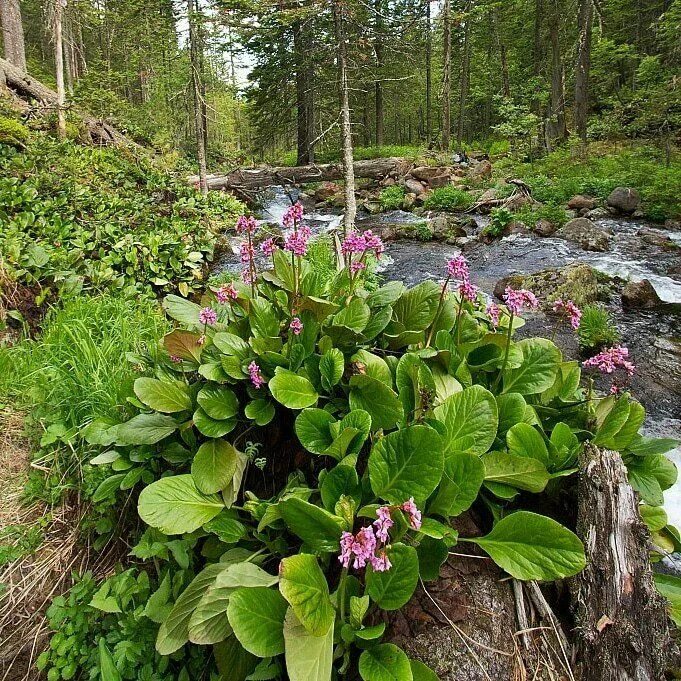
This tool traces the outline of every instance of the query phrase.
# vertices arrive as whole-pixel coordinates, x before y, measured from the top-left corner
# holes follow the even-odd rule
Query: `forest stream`
[[[514,273],[528,274],[576,263],[585,263],[610,276],[637,281],[648,279],[666,306],[647,310],[622,310],[618,294],[613,295],[607,306],[617,321],[623,344],[629,348],[637,369],[631,383],[632,394],[646,407],[647,415],[644,430],[647,436],[681,438],[681,279],[665,275],[669,267],[679,259],[678,251],[669,251],[643,240],[638,233],[644,227],[649,235],[657,233],[681,244],[681,233],[662,229],[654,224],[639,220],[604,218],[593,220],[598,225],[614,233],[610,250],[604,253],[582,250],[578,245],[559,238],[541,237],[534,234],[513,234],[486,245],[475,237],[489,221],[488,216],[473,214],[477,228],[469,233],[463,251],[470,262],[473,282],[490,297],[497,281]],[[434,242],[424,242],[413,239],[390,242],[378,269],[387,280],[398,279],[410,286],[426,279],[441,280],[445,261],[462,251],[458,246]],[[298,190],[285,190],[277,185],[262,193],[261,222],[280,224],[284,212],[298,196]],[[339,227],[342,219],[342,209],[318,209],[303,196],[305,220],[315,234],[327,233]],[[357,223],[362,230],[423,221],[423,217],[399,210],[373,215],[359,213]],[[547,335],[553,332],[553,321],[541,312],[526,314],[527,323],[519,335]],[[681,480],[665,493],[665,507],[671,523],[681,527]],[[234,240],[215,265],[215,271],[239,271],[238,241]],[[574,334],[563,327],[557,334],[557,343],[569,358],[578,358],[579,352]],[[668,455],[681,466],[681,446]],[[676,557],[675,571],[681,572],[681,557]]]

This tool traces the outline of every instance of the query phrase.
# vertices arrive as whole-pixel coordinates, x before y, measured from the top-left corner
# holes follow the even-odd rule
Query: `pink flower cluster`
[[[303,324],[301,320],[297,317],[293,317],[290,323],[289,327],[293,334],[297,336],[302,332],[303,328]]]
[[[232,283],[228,283],[221,286],[216,293],[216,298],[220,304],[224,304],[231,300],[236,300],[238,296],[238,292]]]
[[[301,227],[291,232],[285,237],[284,250],[288,251],[299,257],[305,256],[307,252],[307,245],[312,232],[308,226],[301,226]]]
[[[302,219],[304,210],[302,205],[299,201],[288,208],[284,213],[282,223],[285,228],[296,227]]]
[[[597,368],[601,373],[608,374],[612,374],[617,368],[621,368],[625,370],[629,377],[633,375],[636,367],[629,359],[629,349],[620,345],[615,347],[609,348],[588,359],[583,362],[583,366],[587,368]]]
[[[268,238],[262,243],[260,247],[263,254],[267,256],[272,256],[278,248],[274,242],[274,238]]]
[[[582,314],[581,310],[576,306],[572,300],[566,300],[558,299],[553,306],[553,311],[567,317],[571,326],[576,331],[579,327]]]
[[[254,250],[252,245],[249,241],[241,244],[240,249],[240,258],[242,264],[250,264],[254,257]]]
[[[214,325],[217,321],[217,315],[216,311],[209,307],[205,307],[200,310],[199,315],[199,322],[204,325]]]
[[[386,546],[390,539],[389,530],[393,527],[394,522],[391,516],[391,509],[396,508],[403,511],[408,515],[410,526],[416,530],[420,529],[422,522],[422,515],[415,504],[412,496],[409,500],[397,507],[383,506],[378,508],[376,512],[377,518],[370,526],[363,527],[354,535],[350,532],[343,532],[341,536],[339,560],[344,568],[348,568],[354,556],[352,565],[354,569],[360,569],[370,564],[374,571],[381,572],[389,570],[392,566],[386,552]]]
[[[501,309],[496,303],[492,302],[487,306],[486,310],[486,314],[488,315],[493,327],[498,327],[500,319]]]
[[[352,229],[344,240],[341,246],[342,253],[345,255],[356,254],[364,255],[365,253],[373,251],[378,259],[386,249],[382,240],[378,235],[373,234],[372,230],[366,230],[363,234]]]
[[[536,310],[539,304],[537,298],[531,291],[524,289],[515,290],[508,286],[505,290],[503,298],[510,312],[515,315],[519,315],[525,307],[526,308],[532,310]]]
[[[241,234],[245,233],[251,235],[255,232],[258,226],[256,220],[253,216],[249,216],[241,215],[236,224],[236,230],[237,234]]]
[[[457,290],[462,299],[468,300],[470,302],[475,302],[479,291],[478,287],[472,284],[470,280],[470,271],[468,261],[462,254],[451,259],[447,263],[447,270],[448,278],[454,279],[459,281]]]
[[[248,367],[249,376],[252,383],[255,388],[258,389],[263,386],[266,382],[257,363],[253,360]]]

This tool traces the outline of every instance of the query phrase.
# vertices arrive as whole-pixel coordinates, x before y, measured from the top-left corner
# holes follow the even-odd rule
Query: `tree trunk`
[[[443,150],[449,150],[451,142],[451,0],[444,0],[442,12],[443,18],[443,73],[442,96],[442,105],[441,146]]]
[[[209,175],[207,181],[210,189],[238,189],[255,190],[272,185],[283,185],[326,181],[331,182],[344,179],[344,168],[338,164],[316,164],[307,166],[240,169],[221,175]],[[388,176],[398,177],[406,174],[413,164],[413,160],[406,158],[397,158],[393,157],[358,161],[353,162],[353,176],[376,180],[380,180]],[[197,182],[198,176],[189,177],[189,182]]]
[[[341,108],[341,126],[342,148],[345,206],[343,221],[344,230],[346,234],[353,228],[356,215],[356,209],[354,167],[352,133],[349,97],[348,70],[347,61],[347,41],[345,24],[344,7],[342,0],[334,0],[333,8],[337,47],[337,55],[339,74],[340,100]]]
[[[194,104],[193,111],[199,173],[199,188],[204,195],[208,193],[206,161],[206,151],[203,109],[201,99],[202,88],[201,79],[201,67],[194,4],[194,0],[187,0],[187,5],[189,32],[190,63]]]
[[[639,515],[637,496],[628,482],[626,469],[619,453],[587,445],[580,460],[577,532],[585,544],[587,567],[571,584],[576,621],[578,657],[582,665],[582,681],[658,681],[664,678],[667,667],[678,652],[670,637],[669,623],[664,600],[656,591],[649,560],[650,535]]]
[[[426,86],[425,135],[429,147],[432,140],[432,101],[431,97],[432,83],[432,40],[431,17],[431,4],[430,0],[425,0],[426,10],[426,47],[425,51],[426,69]]]
[[[314,151],[313,147],[314,135],[314,92],[313,88],[314,66],[312,59],[312,42],[309,28],[303,20],[295,22],[292,27],[293,33],[294,53],[296,68],[296,99],[297,121],[297,165],[305,165],[314,162]]]
[[[593,0],[579,0],[578,13],[578,30],[579,40],[577,52],[577,60],[575,76],[575,124],[577,132],[583,144],[586,145],[587,139],[588,107],[588,97],[591,51],[591,40],[593,13]]]
[[[565,116],[565,99],[562,57],[560,47],[560,36],[559,32],[560,26],[559,0],[551,0],[552,4],[550,11],[550,25],[549,29],[550,35],[552,63],[551,88],[548,115],[547,130],[547,139],[550,147],[556,141],[563,141],[567,136],[567,132]]]
[[[457,145],[460,150],[464,138],[466,110],[469,86],[470,70],[470,31],[472,20],[470,13],[473,5],[473,0],[468,0],[466,7],[466,11],[464,21],[464,34],[463,39],[459,102],[458,122],[457,129]]]
[[[384,109],[383,96],[382,71],[384,63],[383,44],[383,38],[382,5],[381,0],[374,0],[375,21],[374,24],[374,47],[376,58],[377,77],[375,81],[375,129],[376,146],[382,146],[384,143]]]
[[[57,101],[58,134],[62,139],[66,137],[65,98],[64,71],[64,57],[62,31],[63,15],[64,6],[62,0],[54,0],[54,37],[55,59],[55,68]]]
[[[2,29],[5,58],[22,71],[26,72],[26,63],[24,39],[23,27],[19,0],[0,0],[0,22]]]

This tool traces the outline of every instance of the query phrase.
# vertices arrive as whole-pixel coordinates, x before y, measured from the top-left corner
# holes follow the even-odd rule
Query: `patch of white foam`
[[[681,283],[669,277],[656,274],[649,269],[644,261],[618,259],[616,253],[595,258],[590,262],[593,266],[607,274],[636,282],[646,279],[650,282],[663,302],[670,303],[681,303]]]

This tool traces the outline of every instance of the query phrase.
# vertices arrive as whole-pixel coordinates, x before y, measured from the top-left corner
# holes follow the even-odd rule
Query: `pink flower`
[[[344,568],[348,568],[352,553],[353,546],[355,541],[354,535],[350,532],[344,531],[341,536],[340,545],[340,551],[339,560]]]
[[[382,549],[379,554],[371,557],[370,560],[373,570],[377,572],[384,572],[390,570],[392,565],[386,553],[385,549]]]
[[[447,272],[450,277],[458,280],[467,281],[470,275],[469,265],[467,260],[462,254],[451,259],[447,263]]]
[[[501,310],[498,305],[492,302],[486,307],[486,312],[489,317],[493,327],[498,327],[500,318]]]
[[[302,219],[304,210],[301,203],[297,202],[285,211],[282,222],[284,227],[288,228],[291,227],[295,227]]]
[[[257,227],[257,222],[253,216],[247,216],[241,215],[236,224],[236,230],[237,234],[247,233],[252,234],[256,231]]]
[[[203,346],[205,344],[206,340],[206,336],[205,334],[201,334],[197,340],[198,341],[196,341],[199,346]]]
[[[565,300],[559,299],[554,304],[552,308],[554,312],[559,313],[565,316],[569,319],[571,327],[576,331],[579,327],[582,314],[581,310],[570,300]]]
[[[224,304],[230,300],[236,300],[238,296],[238,292],[232,283],[221,285],[216,294],[217,299],[220,304]]]
[[[303,329],[303,324],[298,317],[293,317],[290,324],[290,329],[295,336],[300,335]]]
[[[462,280],[458,287],[459,294],[462,298],[471,302],[476,302],[478,292],[478,288],[469,281],[471,280],[467,279]]]
[[[602,373],[607,374],[611,374],[618,368],[624,369],[630,377],[633,376],[636,366],[628,360],[629,352],[628,348],[621,346],[617,346],[609,348],[588,359],[583,362],[584,368],[596,368]]]
[[[266,382],[257,363],[253,361],[249,364],[248,369],[250,379],[254,387],[257,389],[261,388]]]
[[[378,519],[373,524],[376,529],[376,535],[380,541],[386,543],[389,538],[388,531],[394,524],[390,514],[390,507],[386,506],[378,508],[376,514]]]
[[[531,310],[536,310],[538,306],[538,301],[534,294],[531,291],[524,289],[515,290],[508,286],[505,291],[503,298],[509,310],[512,314],[517,315],[521,313],[524,307],[526,307]]]
[[[353,567],[357,569],[365,567],[366,563],[371,561],[375,551],[377,542],[372,526],[368,526],[359,530],[355,536],[355,540],[353,544],[353,552],[355,556]]]
[[[372,230],[366,230],[363,235],[366,250],[373,251],[379,260],[381,256],[385,250],[385,246],[381,238],[377,235],[373,234]]]
[[[366,241],[363,235],[355,230],[351,230],[347,235],[341,245],[341,252],[346,255],[354,253],[363,253],[366,249]]]
[[[358,272],[366,269],[366,263],[359,261],[354,261],[356,262],[352,262],[350,266],[350,270],[352,274],[356,274]]]
[[[422,522],[422,515],[416,506],[413,497],[410,497],[410,499],[401,505],[400,509],[409,515],[409,521],[412,528],[416,530],[420,529]]]
[[[200,310],[199,315],[199,322],[205,325],[214,325],[217,321],[217,315],[216,311],[209,307],[205,307]]]
[[[240,245],[240,258],[242,264],[249,264],[254,257],[254,249],[250,243],[247,242]]]
[[[305,256],[307,252],[307,244],[311,234],[310,228],[306,226],[302,226],[301,228],[288,234],[285,238],[284,249],[292,253],[297,256]]]
[[[170,355],[170,358],[171,362],[176,363],[181,363],[183,359],[175,355]]]
[[[250,285],[255,282],[255,277],[249,267],[247,267],[242,270],[242,279],[244,283]]]
[[[262,243],[260,247],[262,252],[267,256],[272,256],[278,248],[274,242],[274,238],[268,238]]]

